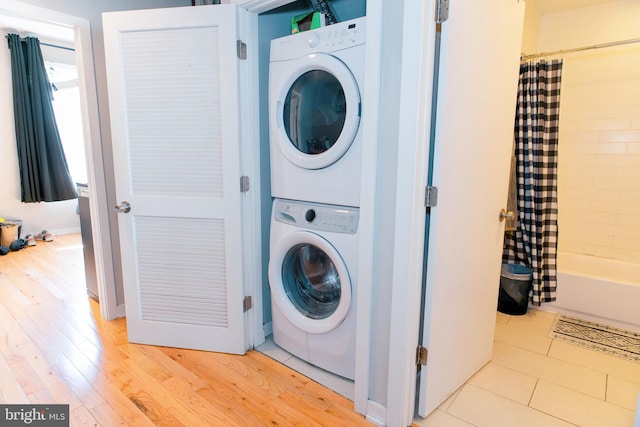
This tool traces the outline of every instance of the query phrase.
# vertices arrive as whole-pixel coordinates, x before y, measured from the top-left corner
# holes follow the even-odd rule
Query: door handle
[[[128,213],[132,210],[131,209],[130,203],[126,201],[122,201],[122,202],[114,207],[114,210],[119,213]]]
[[[501,221],[502,223],[505,219],[509,219],[510,220],[514,218],[514,213],[510,211],[506,211],[505,209],[501,209],[499,216],[500,223]]]

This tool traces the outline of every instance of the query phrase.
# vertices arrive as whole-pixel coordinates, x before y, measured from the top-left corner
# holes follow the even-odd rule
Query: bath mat
[[[640,334],[630,331],[575,318],[560,315],[550,335],[554,339],[555,339],[605,353],[628,360],[636,362],[640,362]]]

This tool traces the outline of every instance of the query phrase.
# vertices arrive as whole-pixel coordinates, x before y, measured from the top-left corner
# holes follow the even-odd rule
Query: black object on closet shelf
[[[220,4],[220,0],[192,0],[192,6],[211,5],[213,5]]]
[[[329,25],[337,23],[339,20],[332,5],[331,6],[330,0],[306,0],[315,11],[320,12],[324,14],[326,18],[326,23]]]

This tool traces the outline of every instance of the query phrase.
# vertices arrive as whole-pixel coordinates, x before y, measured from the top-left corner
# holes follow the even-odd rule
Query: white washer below
[[[273,339],[276,344],[296,356],[312,364],[348,379],[355,379],[355,343],[356,271],[358,251],[358,230],[359,210],[355,208],[305,202],[276,199],[272,210],[269,276],[272,299],[272,313]]]

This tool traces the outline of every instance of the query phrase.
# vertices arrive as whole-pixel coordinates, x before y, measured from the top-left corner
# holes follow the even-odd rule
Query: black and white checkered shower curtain
[[[556,260],[558,229],[557,220],[557,167],[560,91],[562,60],[556,60],[549,62],[543,60],[537,63],[531,62],[521,64],[515,125],[515,143],[518,219],[517,230],[505,233],[505,246],[503,254],[503,262],[521,264],[531,268],[533,273],[533,287],[531,300],[534,305],[556,300]]]

